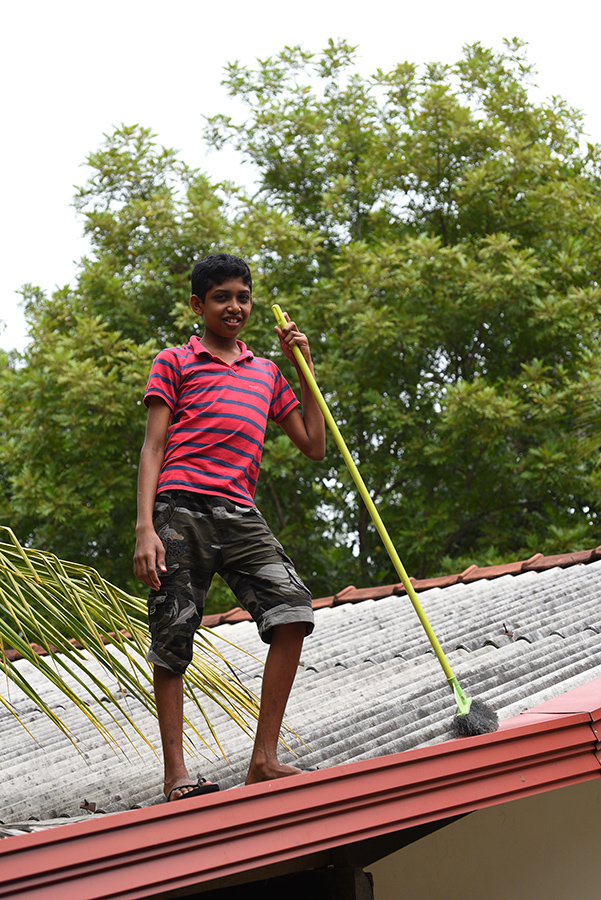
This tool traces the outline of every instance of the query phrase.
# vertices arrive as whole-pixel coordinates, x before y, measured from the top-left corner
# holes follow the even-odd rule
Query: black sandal
[[[172,802],[171,797],[174,791],[186,790],[182,795],[175,800],[185,799],[201,795],[215,792],[220,790],[219,785],[212,783],[208,783],[206,779],[201,776],[196,784],[189,784],[179,785],[173,788],[169,793],[167,797],[167,802]]]

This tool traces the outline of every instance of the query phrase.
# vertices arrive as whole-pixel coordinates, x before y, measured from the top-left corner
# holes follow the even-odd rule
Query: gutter
[[[0,844],[0,898],[63,900],[65,896],[77,896],[79,900],[134,900],[193,888],[209,890],[234,882],[247,882],[284,863],[308,869],[314,856],[350,844],[464,815],[479,809],[560,788],[601,776],[601,678],[504,722],[496,733],[445,743],[201,797],[64,825],[48,831],[7,838]]]

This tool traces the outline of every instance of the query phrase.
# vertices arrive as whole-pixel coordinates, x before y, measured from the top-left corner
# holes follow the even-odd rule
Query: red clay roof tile
[[[467,584],[481,579],[490,580],[507,575],[516,575],[520,573],[524,570],[524,561],[483,567],[470,567],[466,572],[461,575],[459,580],[463,583]]]
[[[469,584],[479,580],[490,580],[507,575],[517,575],[526,571],[540,572],[553,568],[566,568],[570,566],[590,563],[601,558],[601,544],[593,549],[548,556],[538,553],[526,560],[481,567],[473,564],[460,573],[423,579],[409,578],[417,593],[432,589],[449,587],[459,582]],[[376,600],[395,595],[406,594],[402,582],[365,588],[357,588],[353,585],[349,585],[333,595],[314,599],[313,604],[314,609],[337,606],[346,603],[355,603],[370,599]],[[243,609],[236,607],[229,611],[203,616],[203,625],[210,628],[225,624],[235,624],[245,621],[251,621],[251,616]],[[14,661],[22,657],[16,650],[5,649],[3,654],[7,660]],[[46,655],[46,649],[36,646],[36,651],[41,655]]]
[[[595,550],[587,550],[548,556],[543,556],[539,554],[523,564],[523,571],[543,571],[554,567],[565,568],[573,565],[590,563],[597,558]]]

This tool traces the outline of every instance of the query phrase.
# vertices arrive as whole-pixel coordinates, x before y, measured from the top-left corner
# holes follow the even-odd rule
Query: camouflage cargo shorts
[[[250,614],[256,623],[262,640],[269,644],[273,627],[280,624],[302,622],[306,624],[306,633],[310,634],[314,626],[311,594],[297,574],[292,563],[256,508],[240,506],[224,498],[185,491],[165,491],[157,495],[153,515],[154,527],[165,548],[167,572],[159,573],[161,588],[149,592],[148,605],[151,644],[147,657],[149,661],[179,673],[184,672],[192,657],[194,635],[201,622],[206,597],[213,576],[217,571],[230,587],[239,602]]]

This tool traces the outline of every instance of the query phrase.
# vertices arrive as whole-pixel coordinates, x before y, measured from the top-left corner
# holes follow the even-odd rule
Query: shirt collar
[[[190,339],[190,344],[195,354],[199,356],[204,355],[214,358],[212,353],[206,349],[197,335],[192,335]],[[240,350],[240,354],[233,364],[237,364],[247,359],[252,359],[254,355],[247,347],[243,341],[237,340],[237,344]]]

